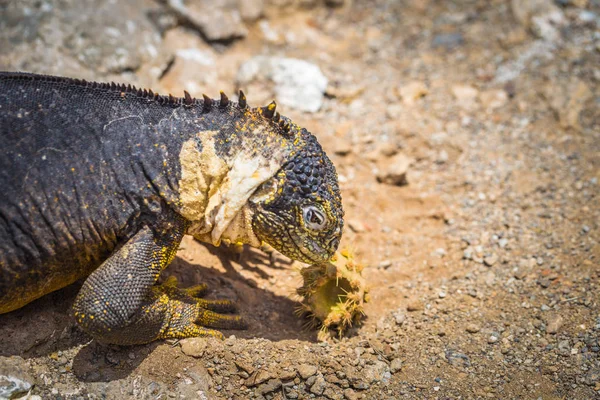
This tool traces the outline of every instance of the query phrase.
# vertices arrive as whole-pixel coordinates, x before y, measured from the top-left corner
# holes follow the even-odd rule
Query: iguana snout
[[[303,129],[302,136],[305,140],[303,145],[290,161],[285,164],[274,177],[263,184],[251,200],[256,208],[253,219],[253,229],[257,237],[290,258],[308,263],[316,263],[328,261],[337,250],[341,237],[343,225],[343,212],[337,176],[334,166],[314,137]]]

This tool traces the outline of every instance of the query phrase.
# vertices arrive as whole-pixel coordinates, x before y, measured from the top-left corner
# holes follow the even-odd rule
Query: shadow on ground
[[[70,315],[70,308],[83,282],[80,282],[45,296],[16,311],[0,316],[0,356],[19,356],[25,358],[48,356],[54,359],[60,359],[60,353],[81,346],[74,358],[72,368],[78,379],[92,382],[101,381],[106,382],[127,377],[149,355],[165,341],[158,341],[147,345],[133,346],[105,345],[94,340],[80,329]],[[207,298],[225,298],[233,300],[238,304],[238,312],[248,321],[249,329],[244,331],[223,331],[226,337],[233,334],[241,338],[263,338],[276,341],[290,339],[313,342],[317,340],[315,333],[302,328],[302,322],[293,314],[297,305],[294,301],[258,287],[256,283],[241,276],[234,267],[234,262],[264,275],[257,267],[246,265],[244,258],[251,257],[256,265],[257,257],[260,261],[269,264],[269,256],[258,252],[237,254],[227,250],[210,246],[208,250],[219,258],[226,272],[190,263],[179,257],[164,271],[161,280],[174,275],[182,288],[204,283],[208,284]],[[177,342],[168,342],[173,346]]]

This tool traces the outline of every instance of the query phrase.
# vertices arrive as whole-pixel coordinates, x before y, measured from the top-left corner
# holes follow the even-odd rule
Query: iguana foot
[[[147,343],[157,339],[203,336],[224,337],[221,333],[212,329],[243,329],[247,326],[240,316],[219,314],[236,311],[234,304],[227,300],[208,300],[199,297],[206,291],[206,285],[200,285],[186,289],[178,289],[176,278],[171,278],[162,284],[156,284],[161,271],[173,258],[180,240],[181,232],[177,229],[155,232],[147,227],[141,230],[88,277],[84,283],[73,305],[74,315],[80,327],[99,341],[116,344],[127,345]]]
[[[236,312],[236,305],[231,300],[210,300],[199,298],[207,291],[207,285],[203,284],[184,289],[177,288],[177,279],[171,276],[161,285],[155,286],[154,291],[157,298],[151,307],[165,308],[167,313],[171,315],[170,322],[158,338],[182,338],[196,336],[210,336],[224,338],[221,332],[206,328],[229,329],[246,329],[247,325],[241,317],[236,315],[224,315],[220,313]]]

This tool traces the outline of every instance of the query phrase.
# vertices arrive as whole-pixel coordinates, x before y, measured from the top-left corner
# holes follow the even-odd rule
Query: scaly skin
[[[276,113],[274,103],[264,108],[249,109],[241,92],[239,104],[228,100],[223,93],[220,100],[165,97],[123,85],[90,83],[71,79],[16,73],[0,73],[0,266],[0,313],[10,312],[50,292],[86,277],[73,307],[75,318],[83,329],[100,341],[121,344],[145,343],[157,339],[221,334],[209,328],[244,328],[244,322],[237,316],[219,314],[235,310],[231,302],[200,299],[202,287],[180,290],[171,280],[161,286],[156,283],[161,272],[172,260],[184,234],[218,245],[221,241],[258,246],[265,242],[291,258],[310,263],[327,261],[337,249],[343,224],[343,214],[335,169],[312,134]]]

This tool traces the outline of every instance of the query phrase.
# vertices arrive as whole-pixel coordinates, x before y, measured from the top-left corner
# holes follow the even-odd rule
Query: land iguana
[[[172,279],[158,285],[159,274],[173,259],[184,234],[214,245],[224,242],[257,246],[266,243],[292,259],[308,263],[326,262],[338,247],[343,225],[343,213],[336,172],[314,135],[278,113],[274,102],[265,107],[250,108],[242,91],[236,104],[221,92],[220,99],[165,96],[123,84],[86,82],[82,80],[22,73],[0,72],[0,314],[10,312],[44,295],[86,277],[75,300],[72,313],[81,328],[99,341],[118,344],[138,344],[160,339],[208,335],[223,336],[216,329],[241,329],[246,325],[239,315],[227,315],[236,309],[229,300],[210,300],[201,298],[205,285],[180,290]]]

